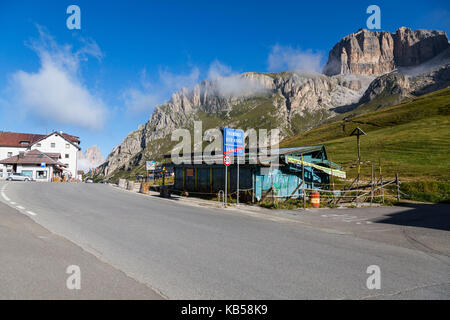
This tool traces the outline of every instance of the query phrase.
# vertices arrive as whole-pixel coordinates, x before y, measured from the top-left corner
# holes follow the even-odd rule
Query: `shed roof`
[[[21,154],[4,159],[0,161],[0,164],[39,164],[43,162],[44,162],[48,165],[63,165],[63,164],[53,159],[52,157],[45,153],[43,153],[37,150],[31,150],[31,151]]]
[[[249,149],[245,149],[245,155],[246,159],[254,159],[255,157],[259,157],[259,162],[263,165],[270,164],[275,157],[290,155],[299,155],[303,153],[306,154],[318,151],[323,151],[326,158],[326,153],[324,145],[316,145],[314,146],[295,147],[287,148],[272,149],[266,148],[267,152],[263,152],[263,148],[256,149],[255,151]],[[220,162],[221,164],[224,155],[221,153],[217,154],[213,154],[210,156],[206,156],[201,154],[191,153],[190,155],[192,163],[195,163],[196,156],[202,157],[203,161]],[[188,160],[190,156],[184,156],[179,158],[182,159]],[[166,155],[165,158],[170,158],[170,155]]]

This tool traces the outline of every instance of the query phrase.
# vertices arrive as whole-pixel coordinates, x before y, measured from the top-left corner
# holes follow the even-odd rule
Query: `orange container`
[[[142,183],[140,189],[140,193],[147,194],[149,190],[149,183]]]
[[[311,201],[310,201],[313,207],[315,208],[319,208],[320,206],[320,193],[318,192],[312,192],[311,195]]]

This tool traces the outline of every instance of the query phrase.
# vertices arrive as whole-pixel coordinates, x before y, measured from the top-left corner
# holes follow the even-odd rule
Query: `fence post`
[[[374,166],[372,161],[371,165],[372,163],[371,170],[371,205],[372,205],[374,197]]]
[[[302,172],[302,186],[303,204],[303,208],[305,211],[306,207],[306,203],[305,186],[305,175],[304,168],[303,157],[303,153],[301,154]]]
[[[272,203],[274,206],[275,202],[274,194],[273,179],[273,172],[271,172],[271,185],[272,199]]]
[[[397,201],[400,201],[400,185],[398,177],[398,172],[396,172],[396,181],[397,197]]]
[[[255,174],[253,168],[252,171],[252,203],[255,203]]]

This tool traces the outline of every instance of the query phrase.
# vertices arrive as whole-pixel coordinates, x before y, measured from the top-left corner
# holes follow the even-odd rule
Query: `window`
[[[37,147],[41,147],[41,143],[37,143]]]
[[[20,144],[23,145],[27,145],[31,142],[27,141],[20,141]]]
[[[12,157],[12,152],[8,152],[7,155],[7,157]]]
[[[55,148],[55,143],[51,143],[51,148]]]
[[[36,178],[39,179],[46,179],[47,177],[47,171],[36,171]]]
[[[23,176],[27,176],[31,178],[32,178],[33,174],[33,171],[31,170],[22,170],[21,175]]]
[[[70,148],[70,144],[68,143],[66,143],[66,149]]]
[[[65,158],[68,159],[69,158],[69,154],[65,154]]]

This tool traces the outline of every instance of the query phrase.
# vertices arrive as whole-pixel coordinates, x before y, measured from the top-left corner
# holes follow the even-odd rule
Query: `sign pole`
[[[228,166],[226,164],[225,167],[225,208],[227,204],[227,170]]]
[[[239,155],[237,155],[237,206],[239,206]]]

